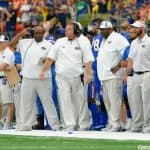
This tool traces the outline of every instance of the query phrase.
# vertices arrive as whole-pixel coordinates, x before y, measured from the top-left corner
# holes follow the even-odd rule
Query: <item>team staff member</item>
[[[32,113],[34,108],[35,100],[38,94],[42,102],[48,121],[51,126],[53,130],[59,130],[59,123],[56,111],[53,103],[51,91],[50,78],[51,77],[49,71],[46,72],[43,80],[39,80],[39,73],[42,67],[43,63],[43,62],[49,51],[51,51],[51,44],[45,40],[43,40],[44,30],[41,26],[36,26],[34,29],[34,38],[30,39],[23,39],[19,41],[18,48],[20,50],[22,58],[22,76],[23,76],[21,88],[21,107],[20,111],[21,121],[21,125],[19,129],[18,130],[28,131],[32,130],[33,118],[34,114]],[[27,29],[25,29],[25,30],[14,37],[10,44],[11,47],[15,47],[16,44],[20,36],[22,36],[26,31],[27,33]]]
[[[102,21],[100,27],[101,33],[104,37],[99,50],[97,62],[97,66],[98,76],[101,81],[102,81],[103,89],[103,97],[106,108],[108,115],[108,126],[103,130],[106,130],[114,132],[120,131],[121,127],[120,126],[121,104],[122,94],[121,74],[121,70],[120,70],[115,74],[112,73],[111,70],[112,67],[116,66],[121,59],[122,54],[125,49],[129,44],[127,40],[124,37],[117,33],[113,31],[113,27],[110,21]]]
[[[78,37],[80,33],[79,28],[75,23],[72,23],[67,25],[66,30],[66,37],[57,40],[53,48],[53,51],[49,52],[48,58],[45,63],[42,69],[40,74],[40,78],[42,79],[45,73],[45,72],[49,67],[55,60],[56,74],[56,80],[58,88],[58,94],[60,111],[61,115],[59,116],[62,116],[66,126],[67,131],[73,131],[77,126],[79,130],[85,130],[89,128],[91,124],[89,116],[89,112],[87,104],[87,100],[84,97],[84,92],[83,85],[81,81],[80,75],[83,74],[83,64],[85,65],[85,69],[86,71],[84,81],[86,83],[90,82],[92,78],[91,61],[93,61],[93,57],[91,51],[83,40],[78,38]]]
[[[2,125],[0,125],[0,129],[3,129],[6,130],[11,128],[11,124],[13,119],[14,110],[13,97],[13,90],[9,85],[4,72],[10,65],[11,68],[14,64],[14,59],[15,61],[14,54],[8,46],[8,40],[6,40],[4,35],[0,35],[0,120],[2,116],[2,105],[6,104],[7,106],[7,115],[6,122],[2,128]]]
[[[132,68],[132,64],[133,65],[134,75],[133,77],[132,90],[133,97],[132,102],[132,106],[134,106],[132,109],[132,119],[131,132],[140,132],[143,130],[144,133],[150,133],[150,100],[149,102],[150,94],[150,38],[145,34],[146,27],[142,22],[138,21],[137,21],[132,24],[132,25],[136,30],[138,36],[131,44],[131,49],[129,54],[127,70],[127,74],[129,73]]]
[[[132,88],[133,82],[132,84],[133,76],[133,71],[129,74],[128,75],[128,80],[126,76],[123,77],[123,86],[124,84],[123,90],[124,100],[126,107],[127,120],[128,119],[126,122],[125,130],[130,130],[132,121],[132,116],[131,116],[133,108],[132,110],[133,107],[134,109],[134,105],[132,105],[132,99],[134,98],[132,92]],[[113,68],[112,67],[112,72],[115,73],[117,72],[120,67],[127,68],[128,58],[128,56],[130,51],[130,47],[131,46],[127,47],[122,56],[121,60],[118,64],[118,65]],[[136,39],[137,35],[136,30],[135,28],[131,28],[129,31],[129,35],[130,39],[131,42]]]

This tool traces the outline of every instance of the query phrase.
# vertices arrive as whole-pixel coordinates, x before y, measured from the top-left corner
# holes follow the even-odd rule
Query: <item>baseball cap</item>
[[[102,21],[99,27],[101,29],[113,28],[113,26],[111,22],[109,21]]]
[[[0,42],[9,41],[9,40],[8,36],[2,35],[0,35]]]
[[[139,21],[136,21],[132,24],[130,25],[137,28],[145,27],[143,28],[146,28],[146,26],[143,22]]]

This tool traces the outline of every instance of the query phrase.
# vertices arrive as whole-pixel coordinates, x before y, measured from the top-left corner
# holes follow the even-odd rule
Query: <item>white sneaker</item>
[[[121,131],[121,127],[113,127],[109,130],[107,131],[111,132],[120,132]]]
[[[150,133],[150,128],[144,128],[142,132],[145,133]]]
[[[129,131],[130,132],[142,132],[142,128],[132,127],[131,128]]]
[[[78,128],[77,131],[85,131],[89,130],[85,127],[81,127],[83,128]]]
[[[132,123],[132,119],[128,119],[125,127],[126,130],[130,130],[131,128]]]
[[[0,130],[4,129],[3,128],[3,123],[0,119]]]
[[[28,127],[23,126],[15,129],[17,130],[15,131],[32,131],[32,127]]]
[[[104,127],[101,131],[109,131],[112,127],[112,125],[107,125],[105,129]]]
[[[5,123],[2,129],[3,130],[10,130],[11,129],[11,125],[7,123]]]

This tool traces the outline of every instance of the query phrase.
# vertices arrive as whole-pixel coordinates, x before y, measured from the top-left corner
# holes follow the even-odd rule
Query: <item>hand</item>
[[[11,71],[12,67],[8,66],[5,68],[5,71]]]
[[[92,74],[86,74],[84,77],[84,83],[86,84],[92,81]]]
[[[39,79],[42,79],[40,80],[44,79],[45,72],[41,71],[39,75]]]
[[[112,68],[111,67],[111,72],[115,74],[115,73],[121,68],[117,66]]]
[[[125,75],[122,80],[123,85],[125,85],[127,82],[127,75]]]

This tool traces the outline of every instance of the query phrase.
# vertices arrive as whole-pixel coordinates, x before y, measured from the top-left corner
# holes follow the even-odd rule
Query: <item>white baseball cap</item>
[[[0,35],[0,42],[9,41],[9,38],[8,37],[4,35]]]
[[[111,22],[109,21],[102,21],[99,27],[101,29],[113,28],[113,26]]]
[[[142,28],[142,27],[146,28],[146,26],[143,22],[139,21],[136,21],[132,24],[130,25],[137,28]]]

